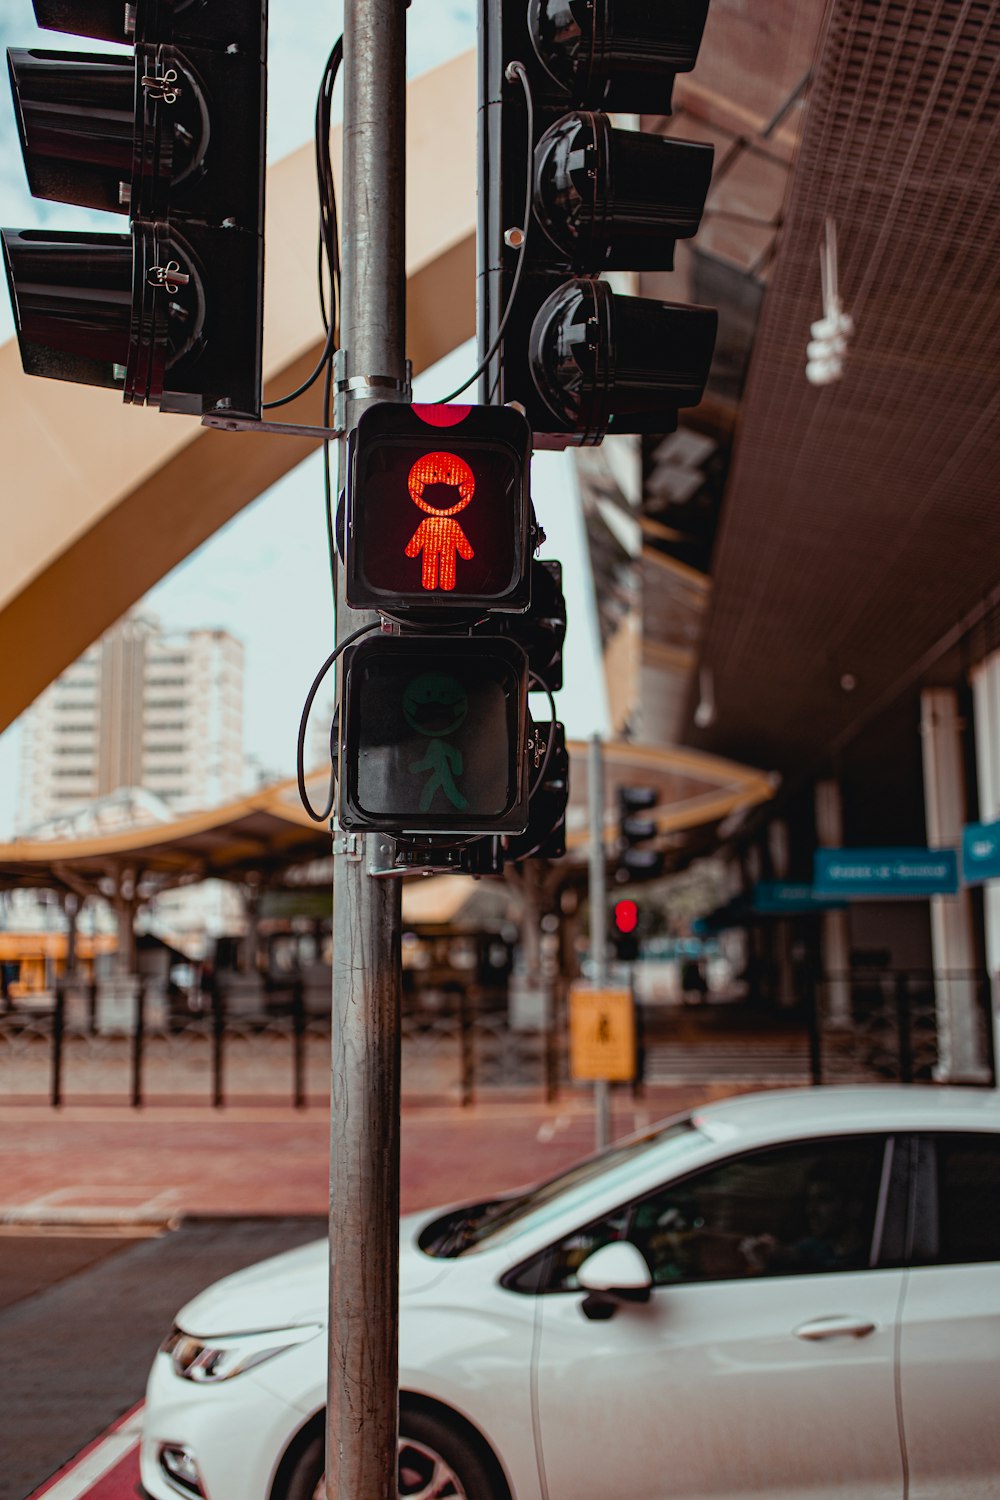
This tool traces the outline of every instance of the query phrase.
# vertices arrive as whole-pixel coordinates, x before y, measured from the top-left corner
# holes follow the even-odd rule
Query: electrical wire
[[[528,150],[527,155],[526,186],[523,220],[522,239],[519,249],[519,257],[506,305],[494,338],[477,367],[465,381],[448,395],[440,399],[438,404],[447,404],[465,391],[486,369],[498,350],[505,330],[516,301],[526,260],[533,196],[534,159],[533,154],[534,124],[534,107],[530,81],[524,65],[518,61],[511,61],[506,70],[507,74],[516,76],[521,83],[526,101]]]
[[[339,643],[328,657],[314,679],[307,695],[300,720],[297,744],[297,782],[301,802],[309,817],[318,824],[324,822],[331,816],[336,794],[336,776],[332,763],[327,805],[321,813],[317,813],[310,801],[306,787],[304,766],[305,744],[309,715],[317,693],[328,672],[346,648],[359,638],[381,628],[381,621],[375,621],[352,632]]]
[[[341,279],[336,192],[329,146],[333,90],[343,59],[344,45],[342,35],[334,45],[325,65],[317,98],[315,117],[315,156],[320,218],[319,229],[318,284],[321,315],[326,335],[319,361],[311,373],[296,389],[284,396],[264,404],[262,410],[273,410],[287,405],[309,390],[329,366],[337,347],[336,339],[340,307],[340,287]],[[329,304],[324,286],[324,263],[330,286]]]
[[[532,672],[529,677],[529,692],[532,683],[536,684],[536,690],[542,691],[546,695],[550,709],[550,727],[548,740],[539,771],[529,791],[529,801],[533,798],[542,785],[548,768],[556,732],[557,716],[557,711],[552,691],[544,681]]]

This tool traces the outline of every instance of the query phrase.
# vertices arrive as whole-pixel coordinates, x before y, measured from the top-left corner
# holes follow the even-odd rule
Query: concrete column
[[[852,1025],[850,978],[850,930],[848,910],[833,910],[822,913],[821,934],[825,1013],[822,1019],[830,1027],[849,1030]],[[842,802],[838,783],[831,779],[817,782],[815,790],[815,815],[818,845],[824,848],[839,848],[843,846]]]
[[[987,822],[1000,821],[1000,650],[979,664],[971,674],[974,703],[976,758],[980,821]],[[985,926],[986,959],[990,980],[993,1006],[994,1058],[1000,1060],[1000,880],[990,880],[983,887]],[[997,1086],[1000,1087],[1000,1065],[997,1070]]]
[[[970,891],[962,888],[957,895],[931,897],[931,930],[937,1016],[939,1059],[935,1075],[941,1082],[982,1082],[986,1072],[977,1017],[976,949]],[[921,693],[921,726],[926,824],[929,845],[934,848],[959,847],[966,814],[962,736],[964,724],[959,715],[956,690],[950,688],[932,688]]]
[[[795,987],[794,969],[791,954],[791,922],[783,918],[774,922],[774,953],[777,977],[777,1001],[780,1008],[787,1009],[794,1007],[798,998]],[[780,881],[788,879],[789,859],[789,841],[787,824],[782,819],[775,819],[768,827],[768,842],[773,878]]]
[[[64,976],[68,982],[77,979],[77,943],[78,921],[82,903],[75,891],[64,892],[62,899],[62,905],[67,924],[67,943]]]

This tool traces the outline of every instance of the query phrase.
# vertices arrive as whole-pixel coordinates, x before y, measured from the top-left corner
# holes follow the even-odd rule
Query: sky
[[[168,629],[225,628],[245,644],[246,752],[256,766],[278,777],[292,776],[300,708],[315,672],[330,650],[332,618],[320,456],[315,454],[250,505],[151,591],[141,605]],[[564,666],[567,686],[556,701],[571,738],[606,729],[605,700],[584,532],[569,458],[541,453],[533,460],[532,485],[536,508],[549,539],[541,556],[562,559],[570,628]],[[311,139],[316,90],[328,50],[341,29],[342,8],[335,0],[281,0],[270,7],[268,72],[268,157],[273,161]],[[123,232],[125,219],[31,198],[26,187],[9,89],[0,87],[0,224],[11,227],[89,228]],[[414,0],[408,12],[408,74],[414,76],[475,45],[474,0]],[[5,46],[114,51],[106,45],[36,29],[30,0],[0,0],[0,42]],[[21,732],[16,724],[0,737],[0,840],[14,832]],[[417,380],[416,399],[430,400],[450,389],[475,366],[471,343]],[[0,288],[0,342],[14,335],[6,287]],[[302,230],[315,234],[312,220]]]

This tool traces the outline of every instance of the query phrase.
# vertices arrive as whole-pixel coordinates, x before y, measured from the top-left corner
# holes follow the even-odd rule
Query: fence
[[[91,988],[84,992],[61,986],[44,1003],[0,1013],[0,1099],[46,1098],[54,1107],[73,1101],[122,1101],[138,1109],[152,1100],[223,1107],[246,1102],[288,1103],[300,1110],[329,1098],[330,1016],[308,1009],[303,983],[267,989],[260,1009],[232,1011],[224,990],[216,986],[200,1014],[170,1014],[154,987],[133,981],[109,995]],[[403,1095],[443,1098],[468,1106],[484,1093],[529,1087],[555,1098],[562,1062],[554,1033],[514,1032],[503,1014],[477,1012],[464,997],[452,1011],[404,1014],[402,1021]]]
[[[986,972],[918,969],[859,969],[826,975],[816,987],[815,1002],[810,1020],[811,1067],[814,1081],[826,1083],[886,1081],[929,1084],[948,1079],[991,1086],[995,1075],[993,1040],[991,982]],[[938,1025],[941,1015],[948,1017],[946,1029]],[[953,1057],[943,1055],[950,1044]]]
[[[112,1099],[139,1108],[153,1100],[222,1107],[238,1103],[325,1104],[329,1094],[330,1017],[300,981],[264,990],[255,1010],[234,1003],[217,985],[201,1013],[169,1013],[161,991],[132,981],[124,990],[62,987],[42,1005],[0,1012],[0,1099],[47,1099],[51,1104]],[[783,1022],[780,1034],[740,1032],[737,1016],[700,1037],[657,1038],[647,1034],[648,1081],[652,1084],[731,1082],[900,1083],[932,1084],[957,1074],[942,1053],[938,1014],[947,1014],[961,1053],[977,1065],[956,1071],[960,1081],[990,1085],[994,1076],[990,982],[986,973],[882,969],[825,975],[817,984],[808,1023]],[[467,1105],[499,1091],[532,1089],[552,1101],[567,1077],[562,1024],[541,1032],[513,1030],[504,1013],[480,1010],[463,993],[451,1008],[405,1013],[402,1019],[403,1093],[408,1099],[431,1098]]]

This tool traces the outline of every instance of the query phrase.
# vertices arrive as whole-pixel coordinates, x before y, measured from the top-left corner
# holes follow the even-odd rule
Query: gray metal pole
[[[333,1022],[331,1116],[330,1308],[326,1494],[329,1500],[397,1500],[398,1271],[400,1068],[400,890],[396,879],[374,879],[367,873],[370,838],[337,842],[334,866]],[[349,428],[370,400],[403,398],[405,385],[404,151],[405,147],[405,0],[346,0],[344,23],[345,73],[341,341]],[[346,608],[341,592],[338,602],[338,640],[371,618]],[[341,444],[340,469],[343,478],[346,452]]]
[[[590,931],[594,989],[606,988],[608,980],[607,949],[607,912],[604,832],[605,810],[603,753],[601,736],[595,733],[590,742],[588,771],[590,852],[589,871]],[[610,1140],[610,1085],[605,1079],[595,1082],[595,1138],[598,1151],[607,1146]]]

